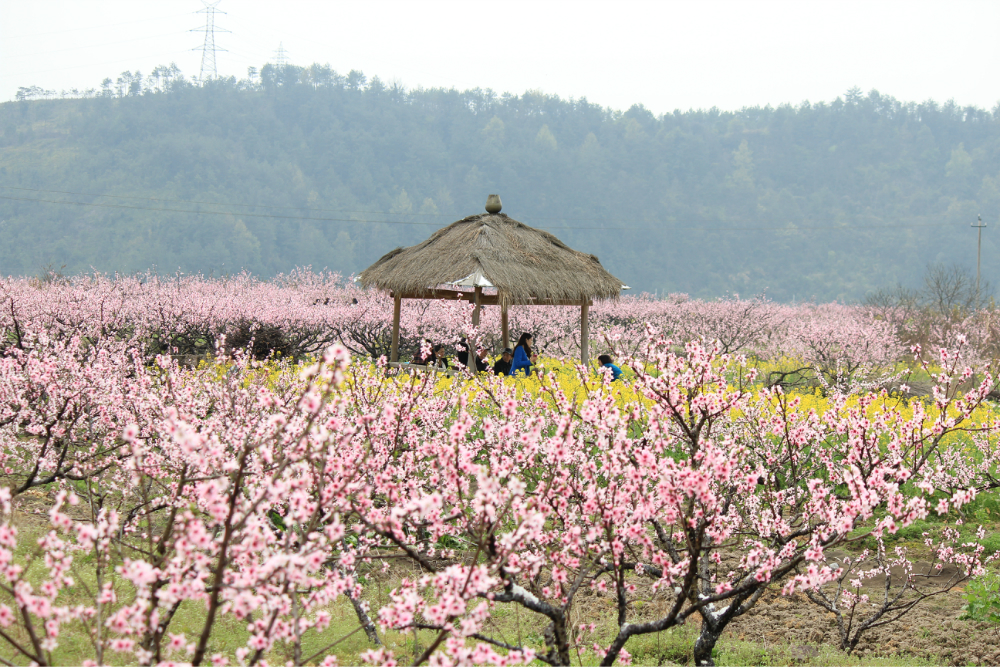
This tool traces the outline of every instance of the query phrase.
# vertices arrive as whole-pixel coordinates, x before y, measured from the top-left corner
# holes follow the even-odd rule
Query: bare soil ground
[[[776,586],[764,596],[750,612],[732,623],[720,642],[719,649],[724,650],[727,644],[751,644],[755,655],[770,656],[756,664],[869,664],[875,659],[898,658],[900,664],[1000,665],[1000,630],[991,624],[960,619],[965,601],[960,587],[924,601],[898,621],[867,631],[852,657],[838,651],[839,639],[835,616],[814,604],[803,593],[783,597]],[[575,603],[574,623],[601,623],[613,617],[615,605],[611,591],[603,593],[582,589]],[[636,620],[652,620],[666,612],[668,600],[650,592],[645,601],[635,603]],[[693,664],[688,643],[681,652],[676,645],[668,655],[661,654],[651,662],[648,656],[637,657],[640,664]],[[884,582],[872,580],[865,587],[873,597],[880,592]],[[691,639],[697,634],[698,620],[694,618],[687,629]],[[639,588],[649,590],[649,580],[633,580]]]
[[[960,587],[922,603],[897,622],[868,631],[853,657],[834,651],[839,643],[835,617],[812,603],[803,595],[781,596],[776,587],[762,598],[752,611],[732,623],[718,645],[721,650],[737,645],[753,647],[752,654],[761,658],[754,664],[871,664],[879,659],[898,658],[898,664],[1000,665],[1000,630],[990,624],[960,619],[964,602]],[[577,596],[572,617],[574,623],[596,623],[603,626],[613,625],[615,604],[612,592],[602,593],[583,588]],[[19,523],[24,526],[45,527],[53,495],[51,491],[31,490],[18,497]],[[370,572],[366,595],[374,607],[385,602],[388,592],[403,577],[411,577],[420,572],[413,566],[395,562],[387,573]],[[666,598],[649,590],[651,580],[637,577],[634,582],[641,592],[633,607],[636,620],[649,620],[661,615],[667,604]],[[673,650],[651,652],[636,656],[636,664],[692,664],[689,640],[674,643]],[[530,613],[520,616],[516,633],[540,637],[544,624]],[[497,617],[490,624],[497,638],[514,639],[513,619]],[[698,625],[696,618],[689,621],[686,632],[692,640]],[[872,581],[867,585],[874,597],[882,582]]]
[[[1000,636],[989,624],[959,620],[964,602],[958,589],[920,604],[896,623],[871,630],[865,635],[855,654],[860,658],[893,656],[913,656],[930,662],[951,665],[1000,665]],[[764,646],[786,645],[807,664],[814,653],[811,649],[822,644],[837,646],[838,636],[834,615],[823,611],[799,593],[787,598],[771,592],[748,614],[734,623],[729,633],[730,638],[759,642]]]

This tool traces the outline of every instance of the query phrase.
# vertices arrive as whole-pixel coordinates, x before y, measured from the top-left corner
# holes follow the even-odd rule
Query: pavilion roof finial
[[[485,208],[488,213],[492,214],[496,214],[501,211],[502,205],[499,195],[495,194],[490,194],[488,197]]]

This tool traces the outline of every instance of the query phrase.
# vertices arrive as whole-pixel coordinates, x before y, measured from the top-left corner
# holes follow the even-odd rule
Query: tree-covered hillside
[[[1000,112],[948,105],[903,103],[879,93],[852,91],[830,103],[743,109],[676,112],[657,117],[639,105],[623,112],[534,92],[516,96],[484,90],[403,90],[353,72],[344,78],[325,67],[275,69],[269,65],[245,80],[218,80],[198,87],[167,67],[146,78],[128,73],[87,97],[33,100],[31,88],[0,111],[0,274],[34,274],[47,265],[70,273],[85,270],[232,273],[244,268],[266,277],[302,265],[355,273],[395,246],[417,243],[438,226],[481,211],[488,193],[500,193],[506,213],[528,224],[545,227],[572,246],[596,254],[608,269],[638,290],[683,292],[703,296],[764,291],[774,299],[857,299],[888,283],[916,284],[927,262],[959,263],[975,271],[975,230],[968,228],[979,213],[990,226],[983,237],[984,278],[997,282],[1000,245],[993,242],[1000,216]]]

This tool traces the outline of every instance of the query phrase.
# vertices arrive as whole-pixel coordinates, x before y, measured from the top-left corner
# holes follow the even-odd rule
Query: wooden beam
[[[403,293],[399,294],[400,298],[409,299],[455,299],[470,300],[472,296],[472,292],[465,292],[457,290],[445,289],[430,289],[420,292]],[[393,292],[390,294],[395,297],[397,293]]]
[[[462,292],[455,290],[433,289],[420,293],[405,293],[398,296],[403,299],[418,299],[433,300],[437,299],[454,300],[460,300],[475,303],[475,292]],[[584,301],[577,300],[543,299],[532,299],[528,300],[515,302],[509,305],[530,306],[582,306],[585,302],[588,306],[593,305],[591,300]],[[480,294],[479,306],[491,306],[502,305],[497,294]],[[389,294],[395,298],[396,293]]]
[[[428,365],[415,364],[404,362],[391,362],[387,365],[391,367],[416,372],[434,372],[451,376],[456,372],[452,369],[446,369]]]
[[[443,300],[465,301],[471,303],[475,303],[475,292],[463,292],[455,290],[436,289],[420,293],[404,293],[399,296],[404,299]],[[497,305],[500,303],[497,295],[487,295],[481,294],[480,305]],[[395,292],[390,295],[395,296]],[[476,288],[481,291],[482,288]]]
[[[401,296],[394,296],[392,336],[391,347],[391,355],[390,362],[398,362],[399,354],[399,336],[401,309]]]
[[[592,305],[592,301],[572,300],[544,299],[546,300],[534,300],[522,302],[516,302],[511,305],[528,306],[575,306]]]
[[[584,365],[589,365],[589,303],[584,303],[581,307],[581,360]]]

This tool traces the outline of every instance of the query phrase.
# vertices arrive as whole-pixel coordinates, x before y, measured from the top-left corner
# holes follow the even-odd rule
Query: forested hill
[[[975,271],[976,232],[969,227],[979,213],[988,224],[983,245],[984,278],[998,281],[1000,253],[1000,112],[931,103],[915,104],[854,90],[832,102],[761,108],[677,112],[657,117],[639,105],[624,112],[538,93],[499,96],[488,90],[403,90],[353,72],[345,78],[322,66],[264,68],[257,77],[193,85],[168,67],[145,79],[129,74],[88,98],[19,100],[0,106],[0,274],[35,274],[47,266],[69,273],[89,270],[230,273],[245,269],[266,277],[303,265],[355,273],[395,246],[417,243],[439,226],[482,210],[487,193],[500,193],[506,213],[528,224],[545,227],[575,248],[596,254],[607,268],[638,290],[681,292],[704,297],[764,292],[776,300],[856,300],[889,283],[916,284],[927,262],[959,263]]]

